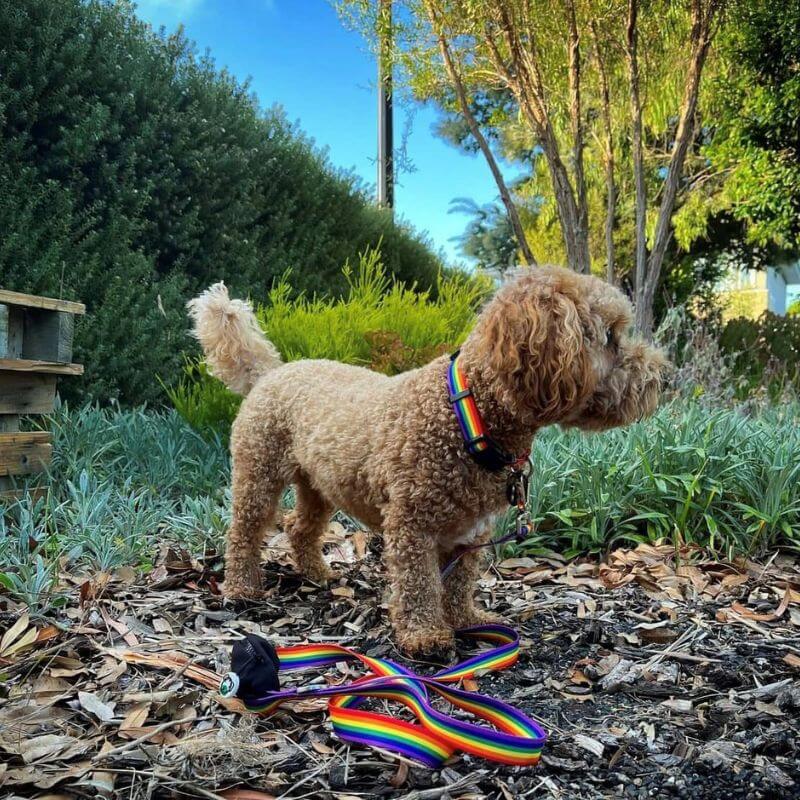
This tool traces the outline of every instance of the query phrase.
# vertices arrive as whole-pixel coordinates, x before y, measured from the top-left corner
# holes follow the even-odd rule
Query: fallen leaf
[[[144,726],[147,720],[151,706],[150,702],[138,702],[128,712],[122,722],[119,729],[120,735],[132,728],[140,728]]]
[[[28,628],[29,622],[29,618],[28,614],[23,614],[5,633],[0,641],[0,657],[8,659],[14,654],[25,648],[30,646],[36,641],[38,633],[35,627]]]
[[[404,761],[399,762],[397,771],[393,777],[389,781],[390,785],[396,789],[401,788],[405,783],[409,774],[409,765]]]
[[[497,564],[497,567],[502,570],[511,570],[535,568],[538,565],[536,561],[528,557],[520,557],[516,558],[507,558]]]
[[[81,739],[65,735],[46,734],[41,736],[30,738],[21,742],[18,752],[25,763],[33,763],[46,758],[53,759],[57,757],[61,760],[66,760],[85,751],[92,746],[93,740],[85,738]]]
[[[774,611],[766,614],[757,613],[747,608],[737,601],[732,604],[731,609],[743,618],[764,622],[777,620],[783,615],[788,607],[791,597],[790,590],[787,588],[779,605]]]
[[[600,742],[588,736],[581,734],[577,734],[573,737],[575,742],[579,747],[592,753],[598,757],[602,757],[604,750],[604,745]]]
[[[101,701],[96,694],[88,692],[78,692],[78,698],[82,708],[104,722],[108,722],[114,718],[114,711],[115,703],[107,704]]]
[[[783,661],[787,664],[795,669],[800,670],[800,657],[793,653],[788,653],[783,656]]]
[[[690,713],[693,709],[693,703],[689,700],[677,698],[671,698],[662,702],[661,705],[677,713]]]
[[[732,574],[724,577],[721,582],[722,589],[729,589],[743,584],[750,580],[750,576],[746,574],[741,575],[737,574]]]

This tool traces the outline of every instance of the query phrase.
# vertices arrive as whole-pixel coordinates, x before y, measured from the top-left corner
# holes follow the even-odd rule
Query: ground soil
[[[466,756],[454,756],[443,770],[430,770],[387,754],[343,743],[331,733],[323,701],[311,700],[270,718],[254,717],[205,687],[227,670],[231,644],[244,633],[255,632],[280,644],[334,640],[369,654],[399,659],[387,627],[378,543],[363,532],[339,528],[330,535],[330,554],[342,577],[327,589],[302,582],[291,569],[279,538],[265,555],[268,597],[257,603],[231,605],[219,596],[220,562],[213,554],[200,562],[166,547],[147,579],[124,569],[114,575],[64,576],[68,602],[54,620],[25,619],[22,609],[0,595],[0,631],[16,627],[0,646],[0,792],[3,797],[114,797],[337,798],[373,797],[436,798],[782,798],[800,797],[800,569],[790,557],[778,555],[767,564],[715,562],[698,550],[646,546],[613,554],[603,562],[565,562],[556,555],[494,560],[485,572],[478,598],[519,630],[524,647],[518,663],[507,671],[479,677],[479,690],[510,702],[538,719],[551,734],[539,766],[529,769],[500,766]],[[340,682],[358,673],[343,666],[327,676]]]

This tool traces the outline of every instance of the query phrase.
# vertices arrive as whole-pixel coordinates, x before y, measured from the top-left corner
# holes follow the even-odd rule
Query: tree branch
[[[508,88],[513,92],[543,151],[548,165],[569,266],[579,272],[588,273],[590,268],[590,259],[588,243],[588,228],[586,220],[582,219],[570,179],[560,153],[559,145],[548,110],[545,89],[540,66],[540,56],[533,33],[529,32],[528,40],[524,45],[519,36],[518,22],[507,0],[493,0],[490,12],[506,42],[511,60],[511,68],[506,65],[493,34],[487,27],[485,33],[491,59],[495,67],[505,78]]]
[[[647,200],[644,170],[642,123],[642,111],[640,97],[640,83],[638,59],[638,0],[629,0],[626,33],[626,57],[628,65],[632,135],[632,152],[635,192],[635,278],[634,283],[636,300],[635,321],[637,330],[644,333],[646,312],[643,299],[646,279],[647,263],[646,238],[646,204]]]
[[[606,245],[607,281],[611,284],[616,283],[615,248],[613,234],[615,222],[617,194],[615,176],[615,162],[614,143],[609,84],[605,60],[600,43],[596,20],[593,19],[590,24],[601,89],[601,105],[605,138],[604,145],[604,164],[606,176],[606,215],[604,232]]]
[[[573,168],[575,179],[575,196],[580,230],[588,232],[588,212],[586,184],[584,166],[584,140],[581,99],[581,64],[580,41],[574,0],[568,0],[567,7],[569,70],[570,119],[573,144]]]
[[[605,228],[606,250],[606,280],[612,284],[616,282],[616,254],[614,246],[614,226],[617,214],[617,186],[615,174],[616,162],[614,155],[614,131],[611,115],[611,91],[609,87],[605,58],[600,43],[600,36],[597,30],[597,22],[593,19],[590,25],[598,76],[600,77],[600,106],[602,110],[605,139],[603,146],[603,158],[606,176],[606,217]]]
[[[525,263],[529,266],[535,266],[537,263],[528,242],[515,204],[494,155],[471,110],[462,78],[454,62],[450,48],[445,37],[443,27],[437,23],[436,12],[432,3],[428,2],[426,5],[431,23],[437,36],[440,51],[446,70],[457,95],[462,114],[489,167],[496,184]]]
[[[649,334],[652,327],[652,307],[666,251],[672,236],[672,219],[686,157],[695,135],[695,122],[702,72],[716,28],[714,20],[726,0],[692,0],[692,22],[690,38],[691,52],[678,124],[658,215],[653,247],[648,261],[646,281],[643,294],[646,316],[642,321],[647,327],[642,329]]]

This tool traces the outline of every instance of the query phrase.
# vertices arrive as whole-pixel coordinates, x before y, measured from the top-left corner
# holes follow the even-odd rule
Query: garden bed
[[[508,767],[457,756],[442,770],[432,771],[379,752],[345,744],[332,735],[322,701],[309,700],[291,712],[267,719],[239,713],[198,682],[202,668],[224,674],[233,640],[251,631],[283,644],[326,639],[341,642],[370,654],[397,658],[387,625],[377,539],[338,527],[327,546],[343,577],[330,589],[305,584],[291,571],[280,534],[266,552],[269,595],[263,602],[231,606],[218,595],[219,561],[213,554],[200,561],[166,545],[146,581],[124,568],[111,575],[61,575],[70,590],[57,627],[35,619],[4,641],[0,656],[4,696],[0,704],[0,784],[4,796],[237,797],[337,798],[372,797],[438,798],[597,797],[786,798],[800,795],[800,731],[800,567],[781,554],[762,565],[744,561],[733,565],[704,559],[703,551],[650,545],[613,553],[606,563],[565,562],[558,556],[505,559],[486,569],[481,592],[483,602],[501,613],[522,634],[522,655],[516,667],[477,679],[481,690],[512,703],[538,718],[551,733],[541,764],[532,770]],[[142,653],[162,657],[180,652],[189,662],[179,669],[140,664]],[[8,596],[0,599],[0,628],[7,629],[20,613]]]

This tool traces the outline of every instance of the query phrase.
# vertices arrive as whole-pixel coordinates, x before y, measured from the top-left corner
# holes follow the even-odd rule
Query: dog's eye
[[[612,344],[613,340],[613,334],[611,328],[607,328],[605,332],[605,345],[608,346]]]

